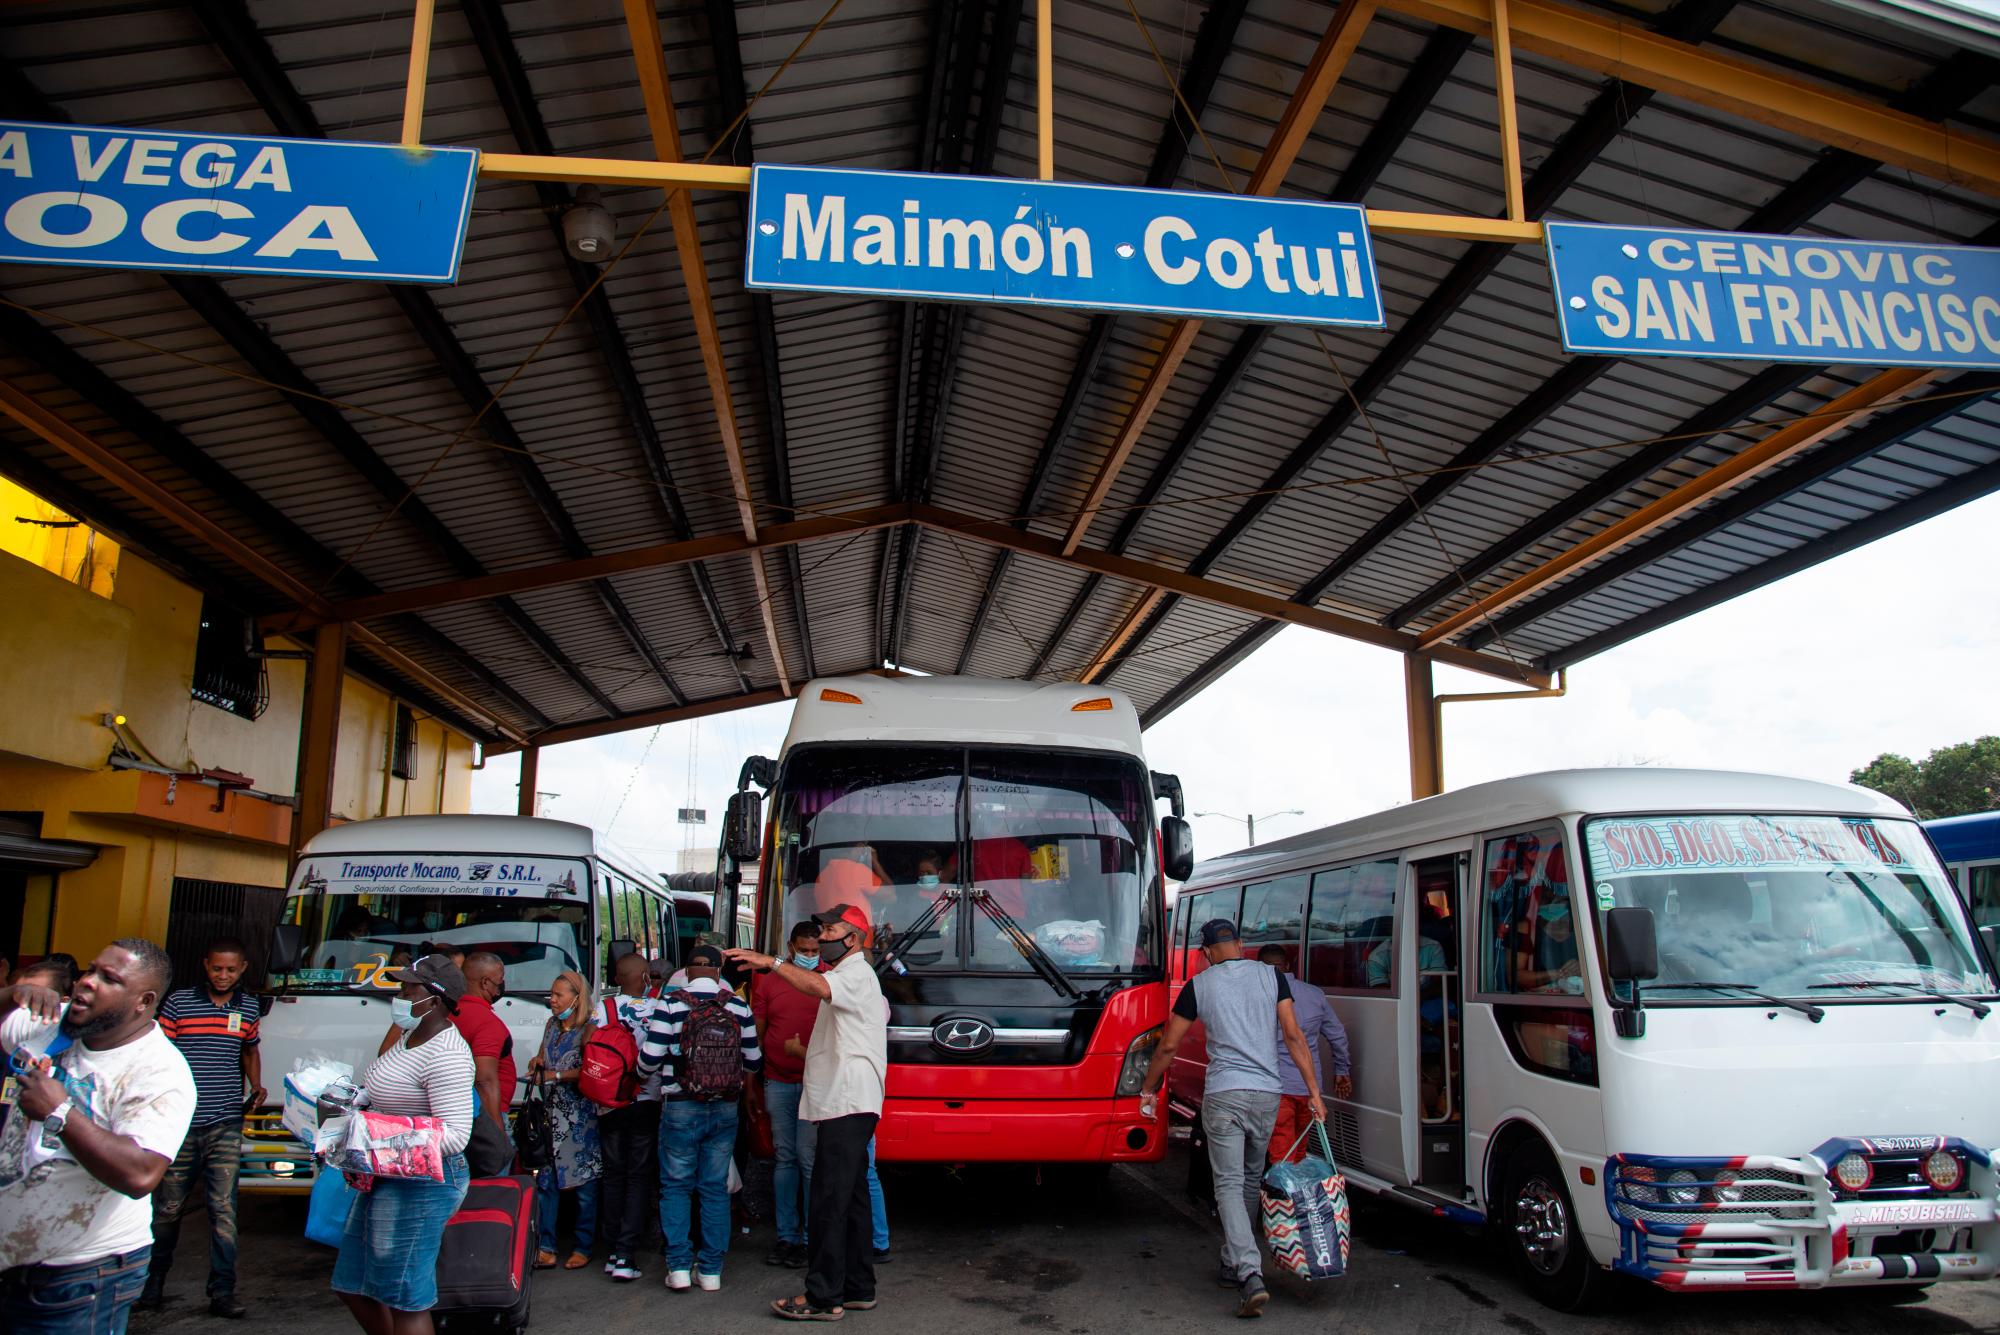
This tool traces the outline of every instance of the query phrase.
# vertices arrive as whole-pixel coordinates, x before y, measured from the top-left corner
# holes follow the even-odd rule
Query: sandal
[[[586,1253],[579,1251],[574,1251],[562,1265],[567,1270],[575,1270],[587,1267],[591,1260]]]
[[[544,1250],[538,1250],[534,1264],[536,1269],[553,1268],[557,1262],[557,1257],[552,1251]]]
[[[796,1295],[790,1298],[773,1301],[771,1305],[774,1314],[784,1319],[806,1321],[837,1321],[843,1319],[846,1310],[842,1306],[822,1307],[813,1305],[805,1295]]]

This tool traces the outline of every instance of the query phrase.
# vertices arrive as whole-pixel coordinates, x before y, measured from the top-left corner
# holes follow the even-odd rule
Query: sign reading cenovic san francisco
[[[1354,205],[1030,180],[760,165],[753,168],[746,282],[749,287],[1281,322],[1381,327],[1384,319],[1364,210]]]
[[[1568,223],[1549,223],[1545,232],[1564,348],[1574,352],[1954,368],[2000,367],[2000,249]]]

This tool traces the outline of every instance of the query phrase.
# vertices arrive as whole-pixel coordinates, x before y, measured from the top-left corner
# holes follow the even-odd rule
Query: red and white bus
[[[1176,780],[1146,768],[1135,709],[1121,693],[1100,687],[943,677],[894,679],[869,676],[812,681],[802,692],[780,757],[747,761],[725,834],[725,864],[761,861],[756,918],[760,948],[781,954],[790,925],[840,903],[858,906],[869,921],[869,946],[890,1005],[888,1097],[877,1143],[882,1160],[1088,1162],[1157,1160],[1165,1150],[1164,1117],[1142,1117],[1137,1091],[1166,1015],[1164,876],[1185,876],[1193,856]],[[1156,817],[1156,798],[1170,798],[1175,815]],[[759,800],[752,781],[768,789],[768,823]]]

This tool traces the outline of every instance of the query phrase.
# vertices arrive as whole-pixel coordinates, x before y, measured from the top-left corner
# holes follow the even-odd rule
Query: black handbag
[[[529,1170],[536,1170],[550,1165],[554,1157],[553,1130],[549,1111],[542,1092],[542,1079],[539,1073],[531,1079],[514,1123],[514,1140],[521,1168]]]
[[[517,1151],[505,1130],[482,1110],[475,1114],[471,1133],[465,1151],[469,1174],[474,1179],[503,1177],[510,1173]]]

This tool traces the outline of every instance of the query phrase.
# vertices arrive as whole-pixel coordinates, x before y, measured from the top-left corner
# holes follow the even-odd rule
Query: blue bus
[[[1949,873],[1970,908],[1976,926],[2000,925],[2000,809],[1926,822],[1925,827]]]

